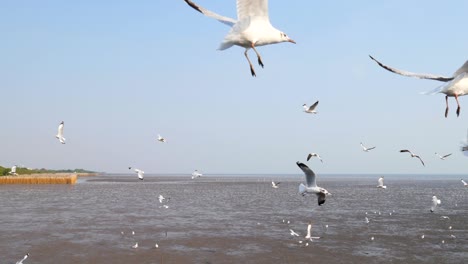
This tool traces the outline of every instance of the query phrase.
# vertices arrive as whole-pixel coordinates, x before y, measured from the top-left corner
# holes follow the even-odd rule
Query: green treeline
[[[60,170],[49,170],[44,168],[38,169],[30,169],[19,167],[16,168],[16,173],[19,175],[35,174],[50,173],[95,173],[92,171],[90,171],[82,169],[78,169],[70,170],[72,169]],[[10,175],[11,168],[7,168],[0,166],[0,176],[3,176]]]

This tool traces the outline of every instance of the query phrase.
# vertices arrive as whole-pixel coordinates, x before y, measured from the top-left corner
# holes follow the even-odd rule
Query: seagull
[[[275,189],[279,187],[279,184],[282,182],[276,182],[272,181],[272,188],[276,188]]]
[[[451,155],[452,155],[452,153],[448,154],[441,156],[443,155],[439,155],[436,151],[435,155],[439,157],[441,160],[444,160]]]
[[[292,229],[288,229],[290,230],[290,235],[295,236],[301,236],[293,230]]]
[[[132,246],[133,250],[134,249],[138,248],[138,242],[136,242],[135,245]]]
[[[424,239],[425,237],[424,233],[421,237],[421,239]]]
[[[441,204],[441,200],[439,198],[438,200],[436,196],[433,196],[432,199],[432,205],[430,211],[433,212],[434,212],[437,205]]]
[[[423,161],[420,157],[420,156],[417,155],[412,153],[410,150],[402,149],[404,150],[400,150],[401,153],[406,152],[410,153],[411,157],[415,157],[419,159],[424,167],[425,165]]]
[[[374,237],[372,235],[371,240],[372,241],[374,241]]]
[[[155,247],[155,248],[159,248],[159,246],[156,242]]]
[[[166,141],[166,139],[162,137],[160,137],[162,136],[158,134],[158,139],[157,140],[163,143],[167,142]]]
[[[144,174],[145,172],[139,169],[135,169],[135,173],[136,172],[139,179],[142,180],[144,179]]]
[[[452,230],[452,226],[449,226],[449,230]]]
[[[318,205],[320,206],[325,203],[326,195],[327,195],[331,194],[325,189],[316,185],[316,176],[314,172],[306,165],[298,161],[296,163],[299,167],[304,173],[306,177],[306,182],[307,186],[301,183],[299,186],[299,193],[304,196],[307,193],[313,193],[317,195],[318,199]]]
[[[162,203],[166,198],[161,195],[160,194],[158,198],[160,203]]]
[[[23,257],[24,258],[16,262],[16,264],[23,264],[23,261],[27,259],[29,257],[29,253],[28,253]]]
[[[132,235],[135,235],[135,233],[136,232],[132,231]]]
[[[312,237],[311,234],[312,222],[309,222],[309,223],[307,227],[307,236],[306,234],[305,239],[310,239],[308,240],[313,241],[313,239],[318,239],[321,237]]]
[[[449,220],[451,219],[447,216],[441,216],[440,218],[442,219]],[[439,202],[438,204],[440,204],[440,199]],[[434,199],[434,198],[433,197],[433,199]]]
[[[15,164],[14,167],[13,165],[9,173],[9,174],[13,175],[17,175],[16,171],[17,167]]]
[[[464,187],[468,187],[468,185],[462,178],[461,181],[463,183]]]
[[[317,157],[323,164],[323,161],[319,154],[315,153],[309,153],[307,157],[307,161],[308,161],[313,157]]]
[[[458,117],[460,113],[460,105],[457,97],[468,94],[468,61],[465,62],[451,77],[447,77],[438,75],[428,74],[420,74],[396,69],[385,65],[380,62],[369,55],[371,59],[375,61],[378,65],[387,70],[394,73],[405,76],[411,77],[415,77],[421,79],[428,79],[440,81],[447,83],[443,85],[438,87],[434,90],[426,93],[427,94],[432,94],[441,93],[445,94],[446,103],[445,118],[448,114],[448,97],[455,97],[458,106],[456,112]]]
[[[364,146],[362,142],[360,144],[362,149],[364,150],[362,151],[369,152],[371,150],[377,148],[375,146],[373,147],[368,148]]]
[[[307,113],[311,114],[315,114],[319,113],[315,110],[319,102],[320,101],[316,101],[315,103],[310,106],[310,107],[305,104],[303,104],[304,112]]]
[[[369,217],[365,217],[365,222],[368,224],[370,222],[368,218]]]
[[[168,209],[170,207],[167,205],[163,205],[164,208]]]
[[[378,183],[377,188],[381,188],[384,189],[388,188],[384,185],[384,178],[383,176],[378,179]]]
[[[192,179],[194,179],[202,176],[203,174],[199,172],[197,171],[199,170],[195,170],[192,174]]]
[[[63,137],[64,121],[63,121],[59,124],[58,128],[58,132],[56,136],[57,139],[59,139],[60,143],[65,144],[65,140],[67,140]]]
[[[460,149],[466,157],[467,155],[468,157],[468,137],[467,135],[467,140],[465,142],[461,142],[462,145],[461,145]]]
[[[203,14],[231,27],[230,32],[226,35],[218,50],[224,50],[236,45],[245,48],[244,54],[249,64],[252,77],[257,76],[247,53],[252,48],[257,55],[258,63],[263,69],[264,65],[260,55],[257,51],[255,47],[284,42],[290,42],[295,44],[296,42],[290,38],[284,33],[273,27],[270,23],[268,13],[268,0],[237,0],[237,20],[214,13],[200,6],[189,0],[184,0],[188,5],[197,11]]]

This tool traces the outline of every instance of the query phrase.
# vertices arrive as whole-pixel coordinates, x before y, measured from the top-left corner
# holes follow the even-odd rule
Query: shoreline
[[[0,184],[75,184],[80,174],[60,173],[55,174],[32,174],[24,175],[8,176],[4,176],[0,177]],[[86,176],[92,176],[90,175],[83,175]]]

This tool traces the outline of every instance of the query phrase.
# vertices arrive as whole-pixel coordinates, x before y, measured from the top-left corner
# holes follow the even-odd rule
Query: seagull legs
[[[457,118],[459,116],[460,112],[460,105],[458,99],[458,95],[455,95],[455,97],[457,104],[457,109],[456,114],[457,112]]]
[[[245,56],[248,61],[250,67],[251,75],[254,77],[256,77],[256,75],[252,64],[249,58],[247,53],[249,49],[247,48],[244,53]]]
[[[264,66],[262,61],[261,58],[260,54],[259,54],[255,48],[255,46],[253,42],[251,45],[252,48],[255,52],[257,56],[258,60],[258,64],[263,68]]]
[[[445,96],[446,102],[445,119],[446,118],[447,118],[449,108],[448,105],[448,96]]]
[[[457,104],[457,108],[456,112],[458,118],[460,113],[461,108],[458,100],[458,95],[453,96],[455,97]],[[446,105],[445,116],[447,118],[449,106],[448,108],[448,96],[445,96],[446,101]]]

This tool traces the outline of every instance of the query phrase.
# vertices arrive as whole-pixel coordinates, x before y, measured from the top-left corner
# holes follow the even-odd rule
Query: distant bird
[[[448,154],[441,156],[443,155],[439,155],[436,151],[435,155],[439,157],[441,160],[444,160],[451,155],[452,155],[452,153]]]
[[[468,187],[468,185],[462,178],[461,181],[463,183],[464,187]]]
[[[365,222],[368,224],[370,222],[368,218],[369,217],[365,217]]]
[[[439,198],[438,200],[436,196],[433,196],[432,199],[432,205],[430,211],[433,212],[434,212],[437,206],[437,205],[441,204],[441,200]]]
[[[410,153],[411,157],[415,157],[419,159],[421,162],[424,167],[425,165],[423,161],[420,157],[420,156],[417,155],[413,153],[409,150],[405,149],[399,151],[402,152],[400,153],[406,152]]]
[[[425,237],[424,233],[421,237],[421,239],[424,239]]]
[[[465,156],[468,156],[468,135],[467,138],[465,142],[461,142],[461,144],[460,149]]]
[[[438,75],[428,74],[420,74],[396,69],[385,65],[375,59],[369,55],[371,59],[375,61],[378,65],[387,70],[394,73],[405,76],[411,77],[415,77],[421,79],[430,79],[447,83],[425,94],[432,94],[441,93],[445,94],[446,104],[445,117],[447,117],[449,108],[448,105],[448,97],[455,97],[458,106],[456,112],[458,117],[460,113],[460,105],[457,97],[468,94],[468,61],[465,62],[452,76],[448,77]]]
[[[59,139],[60,143],[65,144],[66,139],[64,138],[63,133],[64,125],[64,121],[63,121],[59,124],[58,128],[58,132],[56,136],[57,139]]]
[[[456,238],[456,236],[452,234],[449,236],[452,238]]]
[[[445,220],[449,220],[451,219],[447,216],[442,216],[440,218]],[[440,200],[437,201],[439,201],[438,204],[440,204]]]
[[[158,139],[156,139],[160,142],[165,143],[166,141],[166,139],[160,136],[162,135],[158,134]]]
[[[301,236],[299,234],[294,231],[295,230],[290,229],[290,235],[293,236]]]
[[[313,157],[317,157],[323,164],[323,161],[319,154],[315,153],[309,153],[307,157],[307,161],[308,161]]]
[[[138,178],[141,180],[145,179],[144,178],[144,174],[145,172],[139,169],[135,169],[135,173],[137,173]]]
[[[374,241],[374,237],[372,235],[371,240],[372,241]]]
[[[164,208],[168,209],[170,207],[167,205],[163,205]]]
[[[448,226],[450,227],[447,229],[452,230],[452,226]]]
[[[133,250],[134,249],[138,248],[138,242],[136,242],[135,245],[132,246]]]
[[[279,184],[282,182],[276,182],[272,181],[271,184],[272,182],[272,188],[276,188],[275,189],[279,187]]]
[[[132,235],[135,235],[135,233],[136,232],[132,231]]]
[[[371,150],[375,149],[376,147],[375,146],[373,147],[368,148],[364,146],[362,142],[360,144],[362,149],[364,150],[362,151],[369,152]]]
[[[249,49],[253,49],[257,55],[258,63],[263,69],[264,65],[260,56],[255,47],[284,42],[290,42],[295,44],[296,42],[290,38],[284,33],[273,27],[270,23],[268,12],[268,0],[237,0],[237,20],[219,15],[200,6],[189,0],[184,0],[188,5],[197,11],[203,14],[231,27],[230,32],[226,35],[218,50],[224,50],[236,45],[245,48],[244,54],[249,64],[251,75],[256,76],[255,71],[247,53]]]
[[[301,183],[299,186],[299,193],[304,196],[307,193],[313,193],[317,195],[318,199],[318,205],[320,206],[325,203],[326,197],[326,196],[331,194],[327,191],[327,190],[321,187],[318,187],[316,183],[316,176],[314,172],[306,165],[298,161],[296,163],[300,169],[304,172],[306,179],[306,185],[305,185]]]
[[[159,246],[156,242],[155,247],[155,248],[159,248]]]
[[[198,178],[204,175],[197,170],[195,170],[192,174],[192,179]]]
[[[384,189],[388,188],[384,185],[384,178],[383,176],[378,179],[378,183],[377,188],[381,188]]]
[[[161,203],[167,198],[163,197],[163,195],[159,195],[159,197],[158,198],[160,203]]]
[[[304,112],[307,113],[311,114],[315,114],[319,113],[315,110],[319,102],[320,101],[317,101],[309,107],[305,104],[303,104]]]
[[[312,237],[311,234],[312,222],[309,222],[307,228],[307,236],[306,234],[305,239],[310,239],[308,240],[313,241],[313,239],[318,239],[321,237]]]
[[[16,262],[16,264],[23,264],[23,261],[27,259],[29,257],[29,253],[28,253],[23,257],[24,258]]]
[[[10,171],[9,174],[13,175],[17,175],[16,170],[17,170],[17,166],[15,165],[13,166],[12,166]]]

